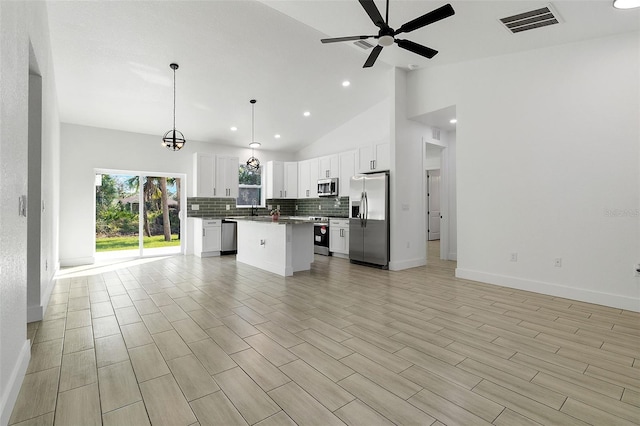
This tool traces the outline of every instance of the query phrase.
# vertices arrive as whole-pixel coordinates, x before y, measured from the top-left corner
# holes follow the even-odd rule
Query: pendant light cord
[[[176,119],[176,73],[176,69],[172,67],[173,69],[174,74],[173,95],[174,98],[173,103],[173,124],[174,136],[176,127],[175,123]]]

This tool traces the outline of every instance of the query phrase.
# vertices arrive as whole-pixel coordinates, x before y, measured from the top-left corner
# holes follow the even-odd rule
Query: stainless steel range
[[[314,221],[314,253],[329,256],[329,217],[324,217],[310,216],[309,219],[310,221]]]

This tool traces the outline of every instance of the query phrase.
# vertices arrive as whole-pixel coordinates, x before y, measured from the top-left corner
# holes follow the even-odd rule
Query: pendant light
[[[247,169],[257,171],[260,167],[260,162],[254,155],[254,148],[260,147],[261,143],[255,141],[254,135],[255,125],[255,104],[257,101],[253,98],[250,102],[252,106],[252,137],[251,142],[249,145],[252,150],[251,156],[246,163]]]
[[[175,110],[176,110],[175,72],[179,67],[179,65],[175,63],[171,63],[170,67],[173,71],[174,75],[173,94],[174,95],[173,104],[173,129],[166,132],[163,137],[163,145],[170,150],[177,151],[181,149],[186,142],[184,135],[180,131],[176,130],[175,121],[176,114]]]

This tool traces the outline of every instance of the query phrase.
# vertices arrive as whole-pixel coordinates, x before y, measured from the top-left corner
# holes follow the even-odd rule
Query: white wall
[[[458,267],[456,276],[475,280],[640,311],[640,280],[633,277],[633,266],[640,261],[640,233],[638,212],[640,207],[640,96],[640,46],[638,32],[458,64],[431,68],[412,73],[409,78],[409,116],[416,116],[451,105],[457,106]],[[562,258],[562,268],[554,267],[554,258]],[[518,262],[510,262],[511,252],[518,252]]]
[[[386,99],[357,115],[345,123],[306,147],[297,152],[296,160],[303,160],[342,152],[368,145],[370,145],[380,142],[389,142],[390,132],[390,100]]]
[[[189,140],[187,131],[183,129],[188,142],[182,150],[174,152],[161,146],[161,135],[150,135],[69,124],[61,124],[61,145],[60,260],[62,265],[75,265],[92,263],[95,249],[95,188],[94,183],[95,169],[105,169],[135,171],[154,173],[168,173],[185,174],[187,178],[187,194],[193,194],[193,154],[197,152],[207,152],[237,156],[242,160],[249,158],[251,152],[250,148],[239,148]],[[293,160],[293,154],[269,151],[256,150],[255,154],[263,164],[270,160]]]
[[[391,111],[391,163],[390,190],[391,252],[389,270],[400,270],[426,264],[426,250],[424,173],[423,160],[425,154],[423,140],[431,129],[427,125],[407,119],[407,99],[410,93],[407,87],[407,72],[397,68],[392,71],[391,83],[393,87],[392,91],[395,95]]]
[[[42,79],[43,107],[42,116],[42,198],[53,208],[42,214],[41,254],[50,258],[53,265],[57,263],[56,245],[57,241],[56,182],[58,134],[57,104],[51,60],[45,2],[0,2],[0,80],[0,186],[0,228],[2,232],[0,253],[0,425],[7,424],[29,361],[29,343],[26,338],[27,308],[27,219],[18,215],[18,198],[28,193],[28,76],[30,65],[29,43],[31,43]],[[47,288],[55,268],[51,267],[42,276],[44,298],[40,301],[46,308]],[[29,197],[40,197],[41,194],[29,194]]]

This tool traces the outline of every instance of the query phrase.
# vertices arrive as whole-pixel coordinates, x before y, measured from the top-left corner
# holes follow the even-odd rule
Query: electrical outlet
[[[273,209],[272,205],[269,205],[267,206],[268,210],[272,210]]]
[[[298,205],[295,205],[295,211],[298,211]]]
[[[556,258],[554,261],[554,266],[557,267],[562,267],[562,259],[560,258]]]
[[[230,205],[227,204],[226,206],[226,210],[230,210]]]
[[[277,205],[276,208],[278,210],[280,210],[280,205]]]
[[[511,253],[511,256],[510,261],[513,262],[517,262],[518,260],[518,253]]]
[[[317,206],[319,207],[319,210],[322,210],[322,205]]]
[[[192,211],[198,211],[199,209],[199,205],[197,204],[192,204],[191,207]]]

